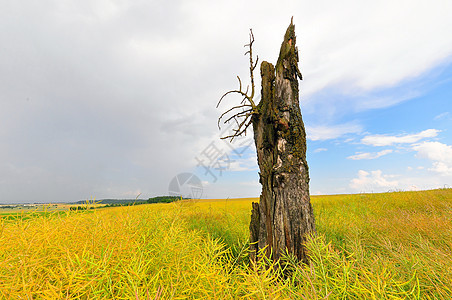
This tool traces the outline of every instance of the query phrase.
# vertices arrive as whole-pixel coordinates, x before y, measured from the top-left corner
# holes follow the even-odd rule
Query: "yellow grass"
[[[252,199],[204,200],[186,200],[170,204],[157,204],[99,209],[87,211],[47,214],[9,220],[3,217],[0,221],[0,298],[9,299],[256,299],[418,299],[452,299],[452,189],[430,191],[351,195],[321,196],[312,197],[319,235],[311,238],[307,245],[311,258],[311,265],[301,265],[288,256],[279,264],[268,269],[269,262],[263,259],[254,267],[249,266],[247,256],[249,219]]]

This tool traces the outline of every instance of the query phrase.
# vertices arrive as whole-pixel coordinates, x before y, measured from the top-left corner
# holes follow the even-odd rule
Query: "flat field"
[[[45,214],[31,213],[28,217],[14,218],[0,217],[0,298],[9,299],[324,299],[452,299],[452,188],[431,191],[322,196],[312,196],[318,234],[309,238],[307,245],[311,259],[309,265],[301,265],[288,256],[281,263],[269,268],[270,262],[261,259],[256,266],[250,266],[248,260],[248,228],[252,201],[258,199],[186,200],[168,204],[152,204],[84,211],[57,211]]]

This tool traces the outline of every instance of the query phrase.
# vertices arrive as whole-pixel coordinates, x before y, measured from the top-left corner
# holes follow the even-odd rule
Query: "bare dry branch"
[[[259,59],[257,55],[256,57],[256,61],[252,69],[254,72],[254,70],[256,67]]]
[[[235,119],[237,122],[237,118],[244,117],[242,116],[248,117],[249,114],[250,116],[252,111],[250,108],[249,110],[245,110],[241,112],[237,113],[237,114],[232,116],[223,122],[224,124],[228,123],[231,119]]]
[[[231,135],[225,136],[226,137],[221,137],[221,139],[226,139],[230,138],[231,140],[230,139],[231,143],[233,141],[235,137],[242,136],[240,135],[245,134],[246,136],[246,132],[247,128],[251,125],[251,122],[247,121],[248,118],[246,118],[239,124],[238,128],[233,130],[235,132]]]
[[[256,69],[258,61],[258,56],[256,56],[256,61],[254,62],[252,49],[254,41],[254,35],[251,28],[250,30],[249,39],[249,43],[244,46],[249,48],[245,53],[245,55],[249,55],[250,66],[249,67],[250,72],[251,92],[249,84],[244,92],[242,89],[242,82],[239,76],[237,76],[239,83],[239,90],[231,90],[222,95],[216,107],[218,108],[223,99],[228,95],[235,93],[241,95],[243,98],[240,105],[231,108],[222,113],[218,119],[218,124],[219,130],[221,121],[228,113],[233,113],[233,115],[226,119],[223,123],[225,124],[233,120],[237,123],[237,128],[233,129],[234,134],[220,138],[225,139],[231,138],[231,143],[234,138],[246,133],[247,128],[251,125],[252,115],[258,113],[257,107],[253,99],[255,94],[254,71]],[[239,108],[244,110],[236,112]]]
[[[223,99],[224,98],[229,94],[233,93],[237,93],[241,95],[242,95],[246,100],[248,96],[243,92],[238,90],[232,90],[234,91],[229,91],[226,93],[221,97],[219,102],[218,102],[216,107],[218,108],[219,105]]]
[[[222,118],[227,114],[235,109],[237,109],[247,107],[251,107],[251,105],[245,104],[243,105],[235,106],[229,109],[220,115],[219,119],[218,120],[218,126],[220,130],[220,125],[219,125]],[[235,116],[239,116],[243,111],[238,113],[234,115],[233,114],[233,118]],[[224,121],[224,123],[228,122],[231,118],[227,119],[229,120]],[[245,110],[248,111],[252,111],[252,107],[251,109]]]

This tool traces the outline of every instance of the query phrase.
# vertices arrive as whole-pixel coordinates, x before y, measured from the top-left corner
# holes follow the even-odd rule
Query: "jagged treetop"
[[[298,49],[296,45],[295,25],[293,23],[293,16],[291,22],[286,31],[281,47],[280,52],[276,66],[276,71],[282,71],[281,69],[283,66],[287,68],[291,67],[299,78],[302,79],[301,74],[298,68]],[[286,62],[284,65],[284,60]]]

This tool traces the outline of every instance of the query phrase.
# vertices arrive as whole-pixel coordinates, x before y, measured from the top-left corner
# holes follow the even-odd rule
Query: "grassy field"
[[[13,299],[250,299],[452,299],[452,189],[427,191],[325,196],[312,196],[318,235],[310,238],[307,245],[311,259],[310,265],[299,265],[288,256],[281,264],[269,269],[263,267],[272,262],[261,261],[253,269],[249,266],[247,257],[248,229],[252,199],[182,201],[174,203],[109,208],[79,212],[68,211],[33,215],[26,218],[0,218],[0,298]],[[280,270],[286,268],[284,277]]]

